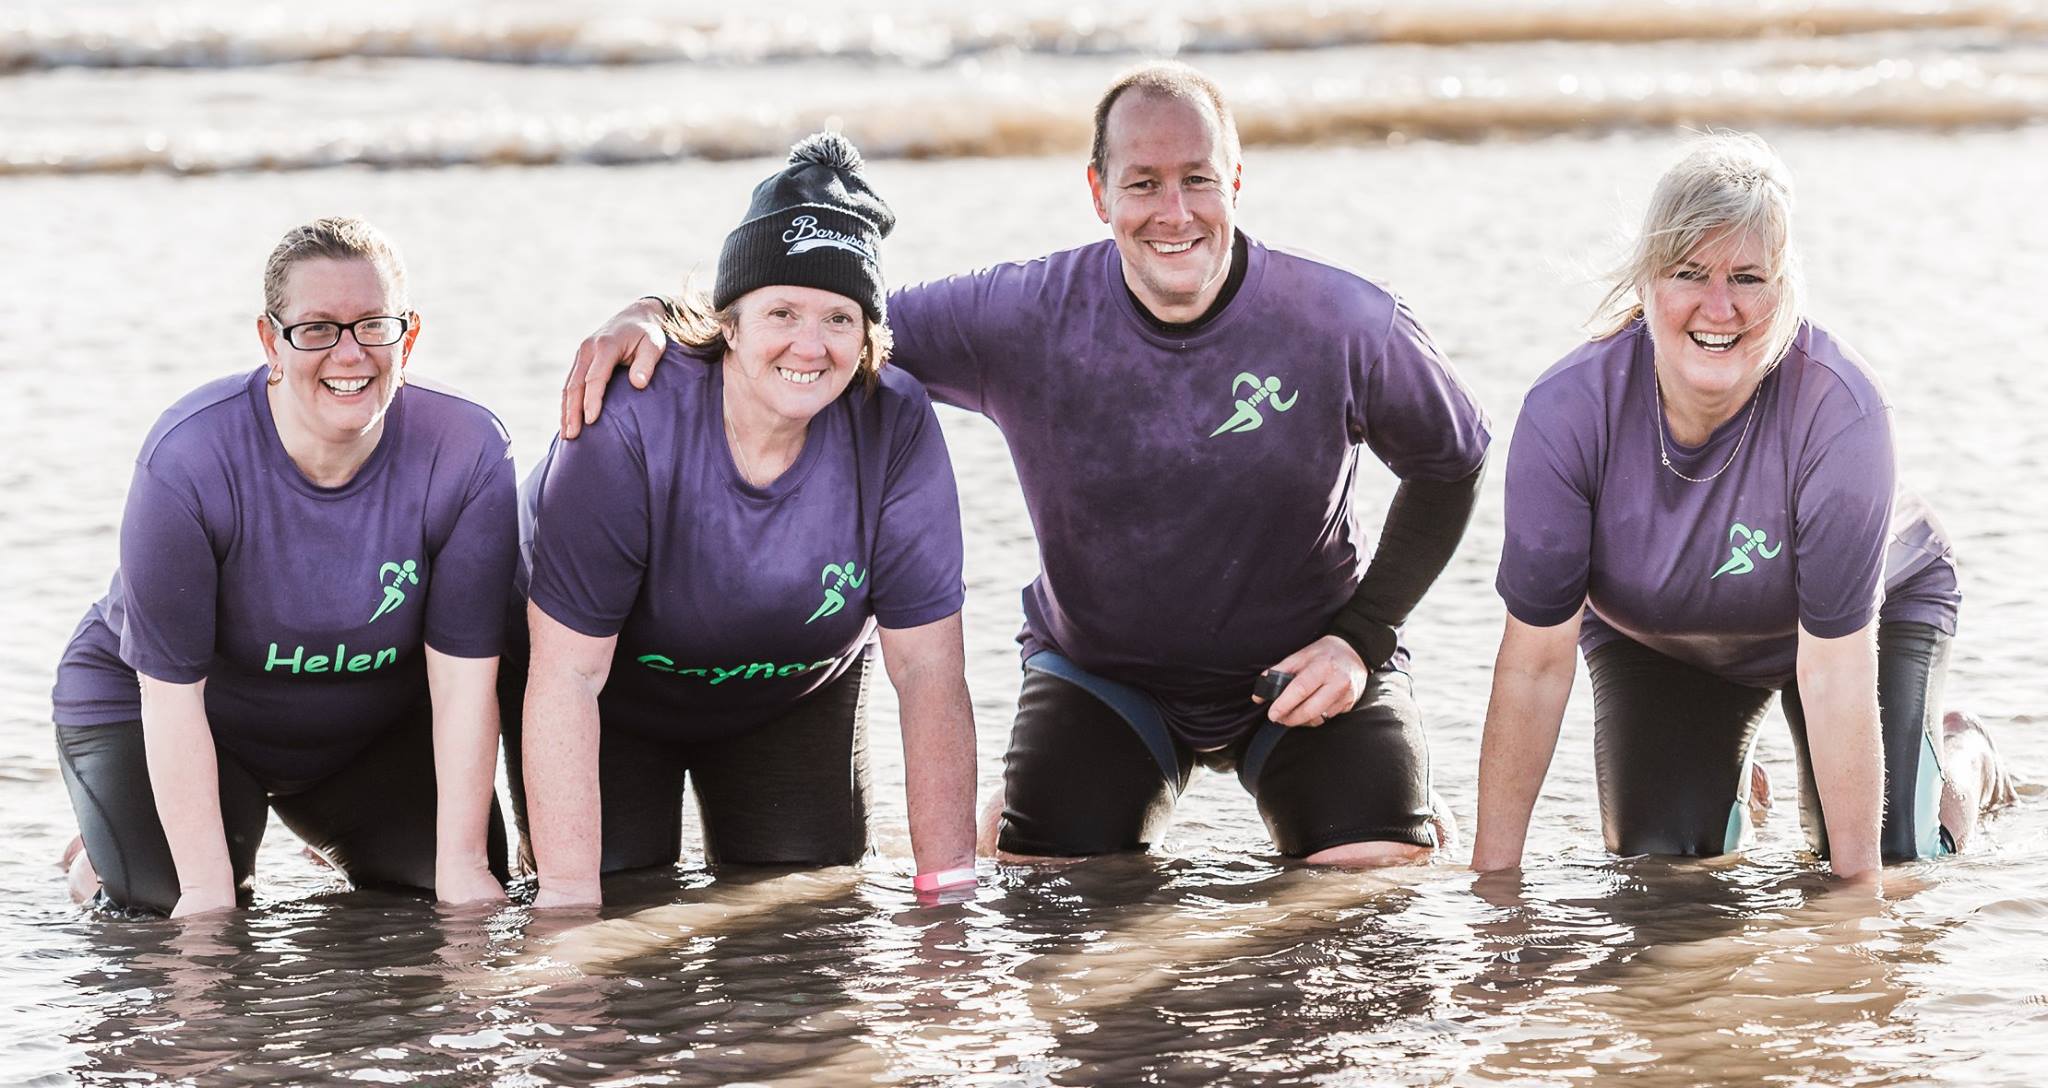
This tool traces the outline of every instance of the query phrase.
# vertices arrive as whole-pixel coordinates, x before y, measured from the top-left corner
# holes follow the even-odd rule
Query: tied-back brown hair
[[[281,316],[285,305],[285,285],[292,265],[312,259],[363,260],[370,262],[388,284],[401,313],[408,311],[405,267],[397,251],[383,233],[366,221],[351,217],[323,217],[294,228],[286,233],[266,261],[263,283],[265,313]]]

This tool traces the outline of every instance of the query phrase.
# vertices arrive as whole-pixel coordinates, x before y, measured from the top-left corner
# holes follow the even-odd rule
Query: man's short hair
[[[1130,71],[1115,81],[1100,98],[1094,112],[1093,140],[1089,162],[1098,176],[1106,175],[1106,135],[1108,119],[1114,105],[1125,92],[1135,90],[1141,93],[1191,101],[1206,101],[1215,112],[1223,133],[1229,166],[1237,165],[1242,154],[1234,116],[1215,82],[1192,67],[1180,62],[1165,61],[1152,63]]]

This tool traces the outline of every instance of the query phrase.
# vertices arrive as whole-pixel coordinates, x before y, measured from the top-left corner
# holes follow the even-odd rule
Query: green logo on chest
[[[1710,577],[1710,581],[1725,575],[1738,576],[1754,572],[1758,559],[1767,560],[1775,558],[1782,552],[1783,542],[1767,547],[1767,534],[1763,529],[1752,530],[1739,521],[1730,527],[1728,540],[1732,555]]]
[[[1235,413],[1208,436],[1213,438],[1226,433],[1242,433],[1258,429],[1266,421],[1261,408],[1269,406],[1276,412],[1287,412],[1298,399],[1298,390],[1283,398],[1278,396],[1282,383],[1277,376],[1269,376],[1261,380],[1249,371],[1236,375],[1232,385],[1233,395],[1248,390],[1249,396],[1239,395],[1235,402]]]
[[[418,585],[417,562],[411,558],[399,562],[385,562],[379,569],[377,578],[384,596],[369,621],[373,623],[378,619],[402,606],[408,598],[405,589],[406,584]]]
[[[846,602],[842,591],[848,588],[857,588],[864,584],[867,572],[859,572],[852,560],[842,564],[828,564],[821,570],[821,582],[824,586],[824,600],[813,614],[806,620],[806,624],[837,613],[843,608]]]

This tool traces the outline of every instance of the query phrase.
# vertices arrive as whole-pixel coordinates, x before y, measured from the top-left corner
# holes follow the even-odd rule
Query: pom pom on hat
[[[801,139],[791,147],[788,162],[793,165],[808,162],[858,174],[863,168],[864,161],[858,149],[844,135],[834,132],[818,132]]]
[[[894,214],[861,174],[864,159],[849,139],[837,133],[820,131],[793,144],[786,166],[755,187],[745,221],[728,235],[722,247],[712,305],[720,310],[752,290],[771,285],[795,285],[827,290],[855,300],[872,321],[884,320],[885,291],[879,266],[879,243],[894,227]]]

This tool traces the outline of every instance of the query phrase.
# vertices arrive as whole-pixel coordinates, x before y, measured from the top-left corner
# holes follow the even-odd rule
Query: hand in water
[[[234,910],[237,906],[236,894],[232,887],[219,888],[182,889],[178,902],[170,914],[171,919],[181,919],[216,912]]]
[[[552,884],[543,879],[533,901],[534,909],[585,908],[594,908],[601,905],[602,898],[600,888],[594,884],[587,886]]]
[[[1838,882],[1836,887],[1841,894],[1853,897],[1880,900],[1884,895],[1883,868],[1879,866],[1858,868],[1846,873],[1831,862],[1830,873]]]
[[[612,317],[607,323],[580,344],[563,390],[561,409],[561,430],[564,438],[575,439],[584,424],[596,421],[600,414],[606,388],[616,367],[629,364],[629,379],[636,388],[645,388],[669,341],[660,324],[664,309],[652,299],[642,298]]]
[[[460,904],[504,901],[506,897],[503,888],[487,867],[479,864],[459,866],[446,870],[437,869],[435,881],[436,900],[445,904]]]
[[[1268,719],[1285,726],[1319,726],[1330,718],[1349,711],[1358,701],[1370,680],[1371,672],[1350,644],[1333,635],[1325,635],[1272,666],[1273,670],[1291,674],[1293,678],[1268,710]]]

